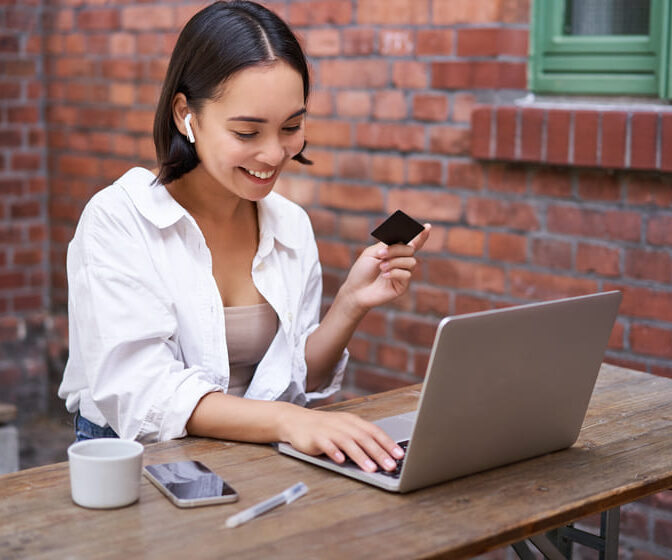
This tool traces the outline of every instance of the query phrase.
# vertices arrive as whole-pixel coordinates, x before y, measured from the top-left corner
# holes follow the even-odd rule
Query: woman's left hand
[[[425,229],[406,245],[401,244],[387,245],[381,242],[365,249],[352,267],[345,282],[343,287],[349,295],[351,300],[359,309],[366,311],[370,308],[390,302],[405,293],[410,283],[412,273],[417,263],[415,253],[422,248],[429,236],[431,224],[424,224]]]

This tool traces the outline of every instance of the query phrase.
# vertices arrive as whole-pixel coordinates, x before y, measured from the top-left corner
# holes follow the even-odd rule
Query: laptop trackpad
[[[410,439],[417,414],[417,410],[406,413],[380,419],[373,422],[385,431],[390,437],[396,441],[406,440]]]

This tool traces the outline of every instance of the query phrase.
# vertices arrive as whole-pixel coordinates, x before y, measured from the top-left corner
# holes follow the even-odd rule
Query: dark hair
[[[238,71],[251,66],[270,63],[279,59],[287,63],[302,75],[304,90],[304,101],[307,100],[310,86],[306,59],[297,39],[285,22],[271,11],[254,2],[245,0],[235,0],[227,2],[218,1],[203,9],[191,18],[180,34],[171,57],[155,116],[153,133],[159,169],[156,181],[167,185],[195,168],[200,161],[193,145],[180,133],[174,122],[172,104],[176,93],[183,93],[191,109],[199,111],[205,102],[217,98],[222,84]],[[312,163],[303,156],[304,143],[301,152],[293,157],[300,162],[308,164]]]

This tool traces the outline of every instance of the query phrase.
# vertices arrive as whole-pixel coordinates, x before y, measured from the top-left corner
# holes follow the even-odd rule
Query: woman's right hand
[[[338,464],[345,462],[346,455],[362,469],[367,472],[375,472],[378,465],[387,472],[396,469],[396,459],[402,459],[404,452],[381,428],[351,413],[322,411],[307,409],[294,405],[288,405],[279,419],[282,424],[281,430],[282,440],[301,452],[311,455],[325,454]]]

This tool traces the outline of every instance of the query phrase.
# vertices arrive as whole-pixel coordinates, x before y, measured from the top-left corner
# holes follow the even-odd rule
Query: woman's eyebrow
[[[237,117],[232,117],[227,120],[230,121],[239,121],[259,123],[267,123],[268,121],[267,119],[255,117],[247,116],[235,116]],[[306,108],[304,107],[289,116],[286,120],[287,121],[306,113]]]

